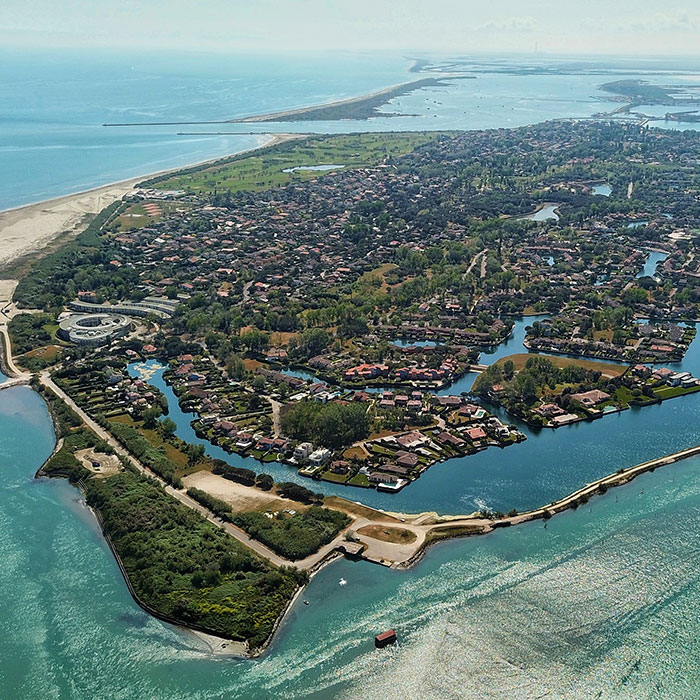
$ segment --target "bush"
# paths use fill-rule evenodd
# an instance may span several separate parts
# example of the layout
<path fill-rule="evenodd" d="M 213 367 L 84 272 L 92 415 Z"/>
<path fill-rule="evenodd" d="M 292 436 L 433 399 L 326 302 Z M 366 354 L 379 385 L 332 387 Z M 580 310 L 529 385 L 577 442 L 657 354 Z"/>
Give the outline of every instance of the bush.
<path fill-rule="evenodd" d="M 315 506 L 310 508 L 304 513 L 296 513 L 292 515 L 281 514 L 272 518 L 263 513 L 257 512 L 236 514 L 233 519 L 234 523 L 246 531 L 252 537 L 258 540 L 286 558 L 292 560 L 302 559 L 318 551 L 321 547 L 329 542 L 345 527 L 350 523 L 350 518 L 342 512 Z"/>
<path fill-rule="evenodd" d="M 244 468 L 235 467 L 219 459 L 213 461 L 212 473 L 220 475 L 227 479 L 241 483 L 248 486 L 255 485 L 257 475 L 254 471 Z"/>
<path fill-rule="evenodd" d="M 192 498 L 223 520 L 231 520 L 231 506 L 227 503 L 219 499 L 212 496 L 206 492 L 193 487 L 187 489 L 187 494 Z"/>
<path fill-rule="evenodd" d="M 304 487 L 292 482 L 284 482 L 277 485 L 279 496 L 304 503 L 323 502 L 324 496 L 320 493 L 315 493 Z"/>
<path fill-rule="evenodd" d="M 169 496 L 153 480 L 127 472 L 104 479 L 91 479 L 86 482 L 88 504 L 100 511 L 104 528 L 121 560 L 136 595 L 160 614 L 219 636 L 248 642 L 252 648 L 260 646 L 270 634 L 276 621 L 299 585 L 306 581 L 306 574 L 293 568 L 276 569 L 195 512 Z"/>

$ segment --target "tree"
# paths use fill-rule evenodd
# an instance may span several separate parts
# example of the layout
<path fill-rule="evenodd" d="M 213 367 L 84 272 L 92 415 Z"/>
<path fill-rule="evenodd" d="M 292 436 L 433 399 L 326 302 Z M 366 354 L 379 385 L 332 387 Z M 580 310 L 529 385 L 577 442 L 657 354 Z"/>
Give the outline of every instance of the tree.
<path fill-rule="evenodd" d="M 506 380 L 512 379 L 514 374 L 514 364 L 512 360 L 506 360 L 503 364 L 503 375 Z"/>
<path fill-rule="evenodd" d="M 203 445 L 199 444 L 189 444 L 186 450 L 188 455 L 188 462 L 189 466 L 193 466 L 202 460 L 205 454 L 205 449 Z"/>
<path fill-rule="evenodd" d="M 163 438 L 167 440 L 172 438 L 177 430 L 177 426 L 175 422 L 171 419 L 167 417 L 161 421 L 159 427 L 160 432 Z"/>
<path fill-rule="evenodd" d="M 231 379 L 240 380 L 245 376 L 245 367 L 242 358 L 236 354 L 230 354 L 226 361 L 226 370 L 228 375 Z"/>
<path fill-rule="evenodd" d="M 158 419 L 161 414 L 160 407 L 154 407 L 147 409 L 143 414 L 143 424 L 145 428 L 149 429 L 153 429 L 157 428 L 158 424 Z"/>

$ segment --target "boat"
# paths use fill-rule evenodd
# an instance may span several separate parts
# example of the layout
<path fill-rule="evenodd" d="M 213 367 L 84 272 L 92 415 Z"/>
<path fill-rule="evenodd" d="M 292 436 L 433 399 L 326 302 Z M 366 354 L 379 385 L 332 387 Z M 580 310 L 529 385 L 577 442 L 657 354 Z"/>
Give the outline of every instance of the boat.
<path fill-rule="evenodd" d="M 308 606 L 310 604 L 308 600 L 304 600 L 303 603 L 303 604 Z"/>
<path fill-rule="evenodd" d="M 392 629 L 384 632 L 375 636 L 375 648 L 383 648 L 388 645 L 393 644 L 397 641 L 397 636 L 395 631 Z"/>

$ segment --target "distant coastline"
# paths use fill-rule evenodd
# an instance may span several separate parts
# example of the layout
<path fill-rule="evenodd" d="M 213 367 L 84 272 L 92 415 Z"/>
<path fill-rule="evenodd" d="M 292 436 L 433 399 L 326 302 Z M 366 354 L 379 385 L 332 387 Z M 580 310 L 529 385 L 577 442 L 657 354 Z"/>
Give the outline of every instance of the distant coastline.
<path fill-rule="evenodd" d="M 382 112 L 377 109 L 395 98 L 426 87 L 436 87 L 445 86 L 447 81 L 456 80 L 475 79 L 475 76 L 446 76 L 438 78 L 431 77 L 405 82 L 362 95 L 321 104 L 229 119 L 202 121 L 132 122 L 104 123 L 105 127 L 195 125 L 206 125 L 246 123 L 360 120 L 365 120 L 375 117 L 399 117 L 416 115 Z"/>
<path fill-rule="evenodd" d="M 312 121 L 365 120 L 376 116 L 387 117 L 414 116 L 403 114 L 381 112 L 377 109 L 395 98 L 426 87 L 437 87 L 444 86 L 448 80 L 465 79 L 464 75 L 459 77 L 424 78 L 407 82 L 392 86 L 364 95 L 323 104 L 233 119 L 227 123 L 234 123 Z"/>

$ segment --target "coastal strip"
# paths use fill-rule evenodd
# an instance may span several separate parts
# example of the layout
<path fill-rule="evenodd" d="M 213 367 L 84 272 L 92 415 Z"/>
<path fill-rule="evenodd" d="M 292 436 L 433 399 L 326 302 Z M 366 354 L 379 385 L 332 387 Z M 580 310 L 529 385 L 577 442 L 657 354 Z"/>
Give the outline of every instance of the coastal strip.
<path fill-rule="evenodd" d="M 474 79 L 474 76 L 446 76 L 438 78 L 423 78 L 398 84 L 362 95 L 326 103 L 279 111 L 221 120 L 199 121 L 122 122 L 104 123 L 104 127 L 122 127 L 207 125 L 243 123 L 356 120 L 365 120 L 375 117 L 403 117 L 416 115 L 380 112 L 378 108 L 384 105 L 393 99 L 427 87 L 442 87 L 447 85 L 448 81 L 457 80 Z"/>
<path fill-rule="evenodd" d="M 376 547 L 370 546 L 363 556 L 365 560 L 396 569 L 409 569 L 419 561 L 430 545 L 442 540 L 466 536 L 488 534 L 499 528 L 514 526 L 537 520 L 547 520 L 555 515 L 587 503 L 592 496 L 604 494 L 609 488 L 625 484 L 642 474 L 700 454 L 700 444 L 693 447 L 648 461 L 603 477 L 550 504 L 523 513 L 500 517 L 486 516 L 481 513 L 459 516 L 439 516 L 433 512 L 414 515 L 373 511 L 383 519 L 392 520 L 397 528 L 405 528 L 423 534 L 417 540 L 415 550 L 408 556 L 397 557 L 399 549 L 393 550 L 387 542 L 379 543 L 381 555 L 377 555 Z M 215 517 L 213 513 L 174 488 L 165 484 L 118 443 L 111 435 L 102 430 L 59 388 L 53 383 L 46 373 L 41 374 L 41 383 L 77 413 L 89 428 L 112 445 L 114 449 L 144 474 L 156 479 L 170 496 L 198 512 L 211 523 L 224 530 L 276 566 L 295 566 L 306 569 L 311 576 L 341 556 L 339 544 L 343 534 L 311 556 L 299 562 L 291 562 L 273 553 L 260 543 L 252 540 L 244 533 Z M 226 654 L 243 655 L 249 658 L 259 657 L 268 649 L 304 588 L 300 586 L 280 613 L 267 639 L 255 649 L 244 649 L 238 644 L 227 644 L 225 640 L 207 641 L 214 654 Z M 191 627 L 185 623 L 164 615 L 144 604 L 134 592 L 115 549 L 107 540 L 119 564 L 133 598 L 143 609 L 158 618 L 181 627 Z M 361 527 L 355 536 L 367 545 L 367 537 L 361 536 Z M 206 630 L 192 626 L 195 632 L 209 634 Z M 359 525 L 363 518 L 357 518 L 352 527 Z M 399 525 L 396 521 L 397 517 L 403 522 Z"/>
<path fill-rule="evenodd" d="M 183 170 L 181 166 L 111 183 L 79 192 L 0 211 L 0 268 L 6 267 L 47 247 L 59 238 L 69 240 L 85 230 L 94 216 L 111 204 L 121 199 L 145 180 L 169 175 Z M 230 155 L 206 160 L 184 167 L 195 168 L 219 163 L 228 158 L 258 150 L 265 149 L 295 138 L 303 138 L 306 134 L 274 134 L 269 136 L 263 143 Z"/>

